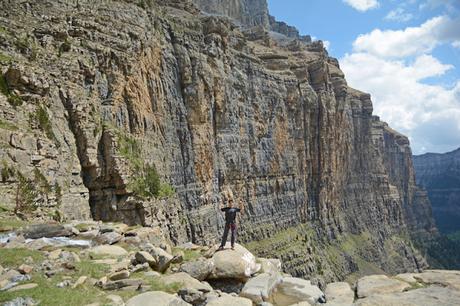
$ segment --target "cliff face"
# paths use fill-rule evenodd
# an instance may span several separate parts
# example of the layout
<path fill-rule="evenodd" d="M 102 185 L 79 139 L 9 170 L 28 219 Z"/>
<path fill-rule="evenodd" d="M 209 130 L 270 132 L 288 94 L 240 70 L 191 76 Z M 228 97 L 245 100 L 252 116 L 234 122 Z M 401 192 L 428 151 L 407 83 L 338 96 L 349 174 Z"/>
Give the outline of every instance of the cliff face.
<path fill-rule="evenodd" d="M 21 4 L 3 1 L 0 15 L 3 81 L 0 158 L 7 177 L 1 184 L 1 191 L 7 205 L 30 204 L 34 214 L 45 217 L 51 212 L 59 218 L 94 218 L 99 220 L 160 225 L 175 243 L 193 240 L 196 244 L 217 241 L 224 221 L 218 209 L 222 188 L 231 188 L 246 208 L 240 223 L 239 238 L 260 255 L 282 257 L 285 270 L 300 276 L 311 275 L 326 279 L 342 278 L 351 273 L 365 270 L 396 272 L 418 269 L 426 264 L 410 243 L 411 234 L 435 232 L 429 204 L 424 193 L 415 186 L 408 140 L 372 116 L 371 96 L 348 87 L 337 60 L 330 58 L 320 42 L 311 43 L 300 39 L 289 39 L 267 32 L 266 1 L 195 1 L 210 12 L 228 15 L 245 24 L 263 24 L 262 28 L 238 27 L 228 19 L 200 13 L 189 1 L 148 2 L 109 1 L 101 2 L 68 0 Z M 35 194 L 28 198 L 17 193 L 30 183 Z M 154 190 L 157 172 L 162 182 L 159 193 Z M 246 13 L 255 11 L 256 18 L 246 18 Z"/>
<path fill-rule="evenodd" d="M 460 149 L 444 154 L 436 154 L 430 153 L 418 156 L 414 156 L 414 164 L 416 172 L 417 183 L 425 188 L 428 192 L 429 197 L 433 207 L 433 214 L 436 220 L 438 228 L 445 233 L 450 233 L 460 231 L 460 224 L 458 221 L 460 218 Z"/>

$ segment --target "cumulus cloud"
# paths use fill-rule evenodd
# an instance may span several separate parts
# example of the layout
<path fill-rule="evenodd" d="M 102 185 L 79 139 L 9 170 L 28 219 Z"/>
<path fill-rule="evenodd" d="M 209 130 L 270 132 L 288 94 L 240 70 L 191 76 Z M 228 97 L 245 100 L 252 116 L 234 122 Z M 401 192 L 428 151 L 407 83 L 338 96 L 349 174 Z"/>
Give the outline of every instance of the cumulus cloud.
<path fill-rule="evenodd" d="M 413 17 L 414 16 L 410 13 L 406 12 L 404 8 L 400 7 L 397 8 L 389 12 L 385 17 L 386 20 L 401 22 L 406 22 L 412 19 Z"/>
<path fill-rule="evenodd" d="M 352 53 L 341 59 L 341 66 L 347 76 L 348 81 L 351 86 L 362 90 L 371 93 L 374 104 L 374 113 L 386 121 L 394 128 L 409 136 L 414 153 L 422 153 L 426 151 L 443 152 L 457 148 L 460 144 L 460 81 L 452 88 L 446 88 L 436 85 L 430 85 L 423 82 L 426 78 L 439 76 L 454 67 L 442 63 L 431 55 L 421 55 L 411 62 L 394 59 L 385 59 L 369 53 Z"/>
<path fill-rule="evenodd" d="M 359 11 L 364 12 L 370 9 L 376 8 L 379 6 L 379 2 L 376 0 L 343 0 L 345 3 L 349 5 L 355 9 Z"/>
<path fill-rule="evenodd" d="M 359 52 L 364 52 L 376 55 L 382 57 L 404 57 L 429 52 L 442 43 L 460 41 L 460 18 L 452 19 L 447 16 L 438 16 L 427 21 L 418 27 L 409 27 L 403 30 L 384 30 L 376 29 L 367 34 L 361 35 L 357 38 L 353 44 L 354 51 Z"/>

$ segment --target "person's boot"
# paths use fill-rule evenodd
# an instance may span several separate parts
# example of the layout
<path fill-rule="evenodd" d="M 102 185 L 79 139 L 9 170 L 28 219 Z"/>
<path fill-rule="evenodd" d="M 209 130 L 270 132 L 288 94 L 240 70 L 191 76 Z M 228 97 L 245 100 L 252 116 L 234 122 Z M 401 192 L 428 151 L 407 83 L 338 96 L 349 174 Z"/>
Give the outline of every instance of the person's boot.
<path fill-rule="evenodd" d="M 225 247 L 221 246 L 217 249 L 217 251 L 221 251 L 225 249 L 223 248 Z"/>
<path fill-rule="evenodd" d="M 233 246 L 232 244 L 231 249 L 234 250 L 234 245 Z"/>

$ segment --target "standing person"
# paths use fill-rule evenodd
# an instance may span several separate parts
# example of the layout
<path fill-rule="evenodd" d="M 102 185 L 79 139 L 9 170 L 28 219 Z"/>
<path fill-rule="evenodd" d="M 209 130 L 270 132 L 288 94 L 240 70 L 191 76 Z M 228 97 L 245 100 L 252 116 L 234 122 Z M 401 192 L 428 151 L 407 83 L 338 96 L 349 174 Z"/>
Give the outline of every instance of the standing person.
<path fill-rule="evenodd" d="M 237 228 L 236 227 L 236 217 L 237 213 L 242 212 L 242 202 L 240 202 L 240 208 L 235 208 L 234 203 L 233 194 L 228 190 L 226 194 L 227 207 L 221 207 L 221 211 L 225 213 L 225 227 L 224 232 L 222 238 L 221 244 L 218 250 L 223 250 L 225 246 L 227 239 L 229 230 L 231 230 L 231 247 L 233 251 L 236 237 Z"/>

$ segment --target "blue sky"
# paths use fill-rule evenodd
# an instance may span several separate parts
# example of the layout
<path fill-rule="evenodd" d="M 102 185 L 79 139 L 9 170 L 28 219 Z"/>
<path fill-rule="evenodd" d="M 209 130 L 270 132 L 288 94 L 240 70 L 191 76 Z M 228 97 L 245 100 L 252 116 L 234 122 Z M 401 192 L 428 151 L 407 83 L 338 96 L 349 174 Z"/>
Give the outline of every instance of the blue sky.
<path fill-rule="evenodd" d="M 374 112 L 396 129 L 409 136 L 415 154 L 430 152 L 446 152 L 460 147 L 460 0 L 291 0 L 287 1 L 275 0 L 268 0 L 270 12 L 278 19 L 297 27 L 302 34 L 308 34 L 315 38 L 325 41 L 330 55 L 339 59 L 350 86 L 371 93 L 374 103 Z"/>

